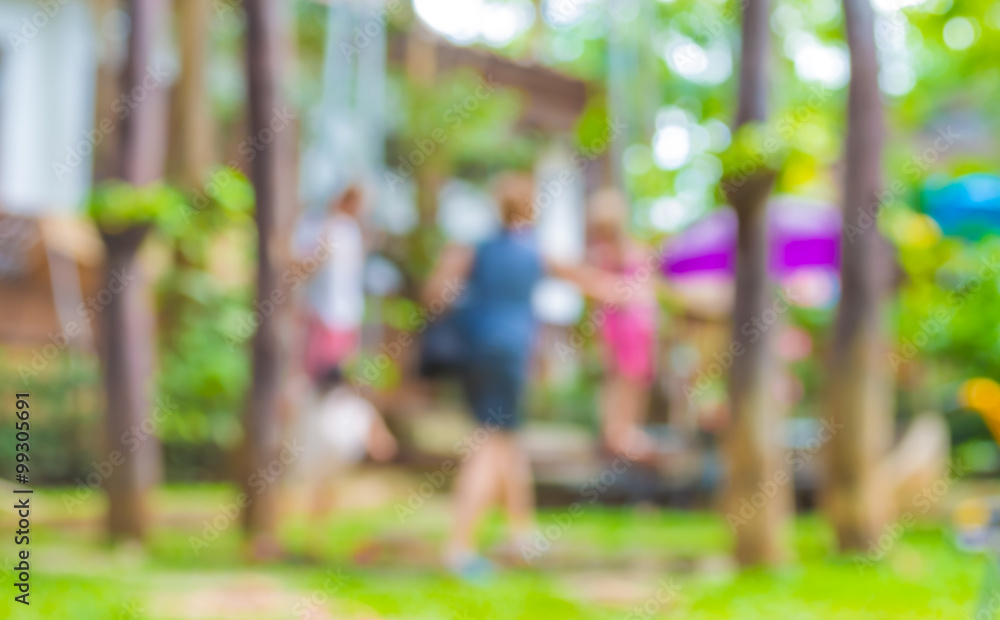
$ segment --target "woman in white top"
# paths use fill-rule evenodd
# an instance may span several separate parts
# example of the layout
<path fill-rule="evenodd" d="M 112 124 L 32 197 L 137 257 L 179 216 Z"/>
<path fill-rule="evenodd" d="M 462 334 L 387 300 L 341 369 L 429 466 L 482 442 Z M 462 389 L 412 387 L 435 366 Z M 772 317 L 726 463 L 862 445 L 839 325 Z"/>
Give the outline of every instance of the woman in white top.
<path fill-rule="evenodd" d="M 306 297 L 307 303 L 307 340 L 305 348 L 305 370 L 315 381 L 331 368 L 339 367 L 358 351 L 364 312 L 364 285 L 363 280 L 365 252 L 361 228 L 358 219 L 364 207 L 365 197 L 360 185 L 352 184 L 330 202 L 324 218 L 315 225 L 319 231 L 306 229 L 300 232 L 312 239 L 311 249 L 298 261 L 297 266 L 309 279 Z"/>

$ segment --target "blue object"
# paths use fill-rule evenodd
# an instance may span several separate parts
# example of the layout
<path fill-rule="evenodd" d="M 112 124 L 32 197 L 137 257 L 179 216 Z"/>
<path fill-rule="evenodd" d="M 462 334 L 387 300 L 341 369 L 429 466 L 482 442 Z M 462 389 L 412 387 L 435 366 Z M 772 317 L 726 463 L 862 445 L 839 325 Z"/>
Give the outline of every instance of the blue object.
<path fill-rule="evenodd" d="M 961 550 L 984 553 L 987 558 L 987 567 L 980 588 L 980 595 L 973 618 L 991 619 L 997 616 L 996 611 L 1000 606 L 1000 496 L 990 496 L 966 500 L 957 507 L 954 516 L 957 544 Z"/>
<path fill-rule="evenodd" d="M 456 577 L 467 583 L 475 585 L 485 585 L 495 573 L 495 569 L 492 563 L 487 559 L 479 555 L 471 554 L 453 562 L 448 566 L 448 570 Z"/>
<path fill-rule="evenodd" d="M 466 344 L 454 312 L 449 311 L 429 322 L 423 338 L 419 362 L 419 374 L 423 377 L 429 379 L 445 378 L 455 376 L 460 376 L 464 369 L 468 356 Z"/>
<path fill-rule="evenodd" d="M 937 221 L 945 235 L 962 237 L 972 240 L 978 240 L 990 233 L 1000 233 L 1000 176 L 983 173 L 974 173 L 959 177 L 944 184 L 928 182 L 921 193 L 921 204 L 924 212 Z"/>
<path fill-rule="evenodd" d="M 532 293 L 544 274 L 544 266 L 532 233 L 503 230 L 477 247 L 474 261 L 458 311 L 467 347 L 467 361 L 464 376 L 467 397 L 478 422 L 484 425 L 492 423 L 506 429 L 516 428 L 520 423 L 521 403 L 536 332 L 536 324 L 532 304 Z"/>

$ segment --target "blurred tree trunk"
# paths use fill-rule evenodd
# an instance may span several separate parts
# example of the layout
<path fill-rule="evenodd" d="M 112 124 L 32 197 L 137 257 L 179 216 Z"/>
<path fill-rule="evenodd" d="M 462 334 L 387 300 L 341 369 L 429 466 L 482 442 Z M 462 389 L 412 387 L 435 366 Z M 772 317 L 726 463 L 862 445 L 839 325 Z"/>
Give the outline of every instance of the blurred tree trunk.
<path fill-rule="evenodd" d="M 130 25 L 127 57 L 125 63 L 122 87 L 127 107 L 124 119 L 120 122 L 121 138 L 118 161 L 119 177 L 135 186 L 149 184 L 162 178 L 166 151 L 167 128 L 165 115 L 167 103 L 159 73 L 160 65 L 153 62 L 152 51 L 159 23 L 162 17 L 165 0 L 130 0 Z"/>
<path fill-rule="evenodd" d="M 199 0 L 176 0 L 175 10 L 178 27 L 180 59 L 180 73 L 172 94 L 169 151 L 169 175 L 181 187 L 201 197 L 205 197 L 205 183 L 214 159 L 212 116 L 205 74 L 211 4 Z M 171 349 L 175 347 L 179 325 L 185 309 L 186 297 L 179 286 L 175 284 L 166 288 L 159 301 L 159 330 L 160 342 Z M 182 243 L 174 243 L 173 254 L 174 277 L 193 265 L 181 248 Z"/>
<path fill-rule="evenodd" d="M 95 87 L 95 125 L 99 126 L 104 119 L 117 121 L 117 114 L 112 115 L 112 108 L 115 98 L 120 95 L 122 87 L 122 76 L 117 57 L 116 42 L 110 29 L 96 29 L 98 45 L 107 52 L 100 56 Z M 95 184 L 118 176 L 118 151 L 120 147 L 120 140 L 106 139 L 94 146 L 93 169 L 93 179 Z M 119 4 L 118 0 L 92 0 L 91 10 L 96 19 L 101 19 L 111 11 L 118 9 Z"/>
<path fill-rule="evenodd" d="M 733 317 L 733 341 L 743 348 L 742 354 L 734 356 L 729 378 L 731 421 L 724 440 L 728 459 L 728 484 L 723 502 L 728 520 L 736 535 L 736 556 L 741 565 L 777 564 L 785 558 L 783 531 L 792 506 L 790 481 L 782 485 L 784 415 L 774 396 L 775 365 L 771 343 L 778 326 L 758 328 L 765 311 L 773 311 L 773 287 L 767 271 L 768 250 L 766 224 L 767 202 L 774 180 L 774 173 L 760 164 L 748 176 L 727 180 L 725 190 L 738 218 L 736 289 Z M 738 109 L 735 126 L 765 121 L 767 113 L 767 68 L 769 61 L 769 3 L 765 0 L 749 0 L 744 6 L 742 29 L 742 46 Z"/>
<path fill-rule="evenodd" d="M 147 230 L 147 226 L 136 226 L 123 231 L 101 232 L 106 248 L 106 288 L 112 295 L 103 312 L 103 328 L 108 447 L 112 464 L 120 462 L 106 481 L 109 535 L 113 539 L 143 539 L 146 523 L 146 493 L 156 475 L 158 464 L 158 442 L 150 436 L 137 443 L 129 443 L 149 415 L 155 327 L 144 281 L 137 260 L 137 254 Z M 132 96 L 133 105 L 120 124 L 120 143 L 118 157 L 118 176 L 124 181 L 140 187 L 162 177 L 162 138 L 164 129 L 163 104 L 156 85 L 143 85 L 151 66 L 151 47 L 154 39 L 160 0 L 130 0 L 131 27 L 122 79 L 122 93 L 143 92 L 143 97 Z"/>
<path fill-rule="evenodd" d="M 243 487 L 250 501 L 243 514 L 245 532 L 256 557 L 264 560 L 276 554 L 277 485 L 272 481 L 263 482 L 259 471 L 278 461 L 281 436 L 279 416 L 281 367 L 278 317 L 270 316 L 259 322 L 253 340 L 252 383 L 245 414 L 245 433 Z M 277 0 L 246 0 L 246 54 L 248 85 L 248 128 L 251 136 L 275 135 L 270 126 L 276 109 L 280 109 L 280 67 L 279 14 Z M 280 188 L 282 178 L 280 151 L 272 141 L 256 152 L 252 160 L 250 174 L 256 193 L 256 221 L 258 237 L 257 308 L 273 307 L 272 295 L 279 287 L 277 263 L 280 259 L 278 248 L 280 202 L 285 195 Z"/>
<path fill-rule="evenodd" d="M 845 165 L 841 272 L 842 290 L 831 351 L 829 374 L 828 416 L 835 425 L 843 425 L 828 444 L 828 486 L 825 502 L 842 550 L 860 549 L 879 536 L 889 514 L 891 491 L 879 477 L 877 463 L 887 454 L 892 438 L 894 408 L 892 386 L 888 365 L 882 300 L 889 283 L 888 249 L 875 224 L 881 181 L 881 162 L 883 143 L 883 124 L 879 88 L 873 10 L 867 0 L 843 0 L 851 69 L 847 116 L 847 132 L 844 156 Z"/>
<path fill-rule="evenodd" d="M 207 52 L 211 3 L 198 0 L 177 0 L 175 7 L 179 28 L 180 74 L 175 88 L 172 109 L 172 135 L 170 159 L 171 175 L 185 187 L 191 189 L 202 188 L 214 160 L 212 116 L 205 72 L 207 64 Z"/>
<path fill-rule="evenodd" d="M 145 534 L 147 518 L 146 495 L 156 476 L 159 456 L 158 444 L 155 438 L 139 431 L 149 416 L 154 344 L 155 322 L 147 297 L 146 284 L 139 267 L 136 254 L 148 230 L 144 227 L 134 227 L 119 233 L 101 232 L 106 248 L 106 272 L 105 287 L 111 294 L 102 315 L 104 377 L 107 406 L 106 427 L 109 461 L 116 466 L 104 483 L 108 499 L 107 527 L 111 540 L 141 540 Z M 145 437 L 135 444 L 134 437 Z"/>
<path fill-rule="evenodd" d="M 427 275 L 437 250 L 434 243 L 437 228 L 437 214 L 439 193 L 447 177 L 447 164 L 442 159 L 442 151 L 436 150 L 420 166 L 414 166 L 413 179 L 418 222 L 401 248 L 402 252 L 394 257 L 403 265 L 408 267 L 413 282 L 421 281 Z M 419 91 L 422 98 L 433 88 L 438 78 L 437 45 L 438 39 L 421 25 L 414 28 L 408 35 L 406 41 L 406 76 L 411 87 Z M 397 174 L 402 157 L 407 157 L 414 144 L 412 140 L 406 139 L 400 145 L 401 158 L 390 164 L 390 170 Z"/>

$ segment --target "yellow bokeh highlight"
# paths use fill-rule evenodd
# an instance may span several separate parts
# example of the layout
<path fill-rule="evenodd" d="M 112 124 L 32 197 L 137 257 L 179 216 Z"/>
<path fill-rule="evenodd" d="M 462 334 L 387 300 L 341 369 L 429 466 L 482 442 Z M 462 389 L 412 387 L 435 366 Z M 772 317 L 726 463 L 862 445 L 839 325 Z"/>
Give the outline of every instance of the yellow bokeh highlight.
<path fill-rule="evenodd" d="M 957 506 L 954 512 L 953 517 L 955 525 L 963 529 L 973 529 L 983 527 L 989 523 L 990 517 L 990 508 L 985 502 L 980 499 L 972 499 L 964 501 Z"/>
<path fill-rule="evenodd" d="M 788 162 L 784 171 L 783 180 L 788 189 L 800 187 L 812 181 L 816 176 L 816 168 L 815 163 L 811 158 L 801 157 L 797 157 Z"/>
<path fill-rule="evenodd" d="M 963 382 L 958 391 L 958 401 L 962 406 L 978 412 L 984 419 L 995 440 L 1000 444 L 1000 384 L 990 378 L 978 377 Z"/>
<path fill-rule="evenodd" d="M 901 217 L 895 224 L 894 237 L 898 244 L 917 249 L 927 249 L 936 245 L 941 238 L 942 234 L 940 227 L 936 221 L 926 214 L 914 213 L 907 213 L 906 217 Z"/>
<path fill-rule="evenodd" d="M 979 377 L 965 381 L 959 389 L 959 401 L 964 407 L 972 409 L 987 417 L 995 417 L 1000 418 L 1000 384 L 988 378 Z"/>

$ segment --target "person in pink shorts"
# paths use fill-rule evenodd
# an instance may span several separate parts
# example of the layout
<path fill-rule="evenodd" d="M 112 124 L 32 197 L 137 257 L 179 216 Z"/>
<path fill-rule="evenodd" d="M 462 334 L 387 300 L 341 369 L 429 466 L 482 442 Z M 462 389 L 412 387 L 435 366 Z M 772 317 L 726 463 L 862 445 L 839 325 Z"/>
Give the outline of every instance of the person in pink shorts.
<path fill-rule="evenodd" d="M 365 296 L 363 282 L 365 246 L 360 220 L 368 201 L 364 188 L 360 183 L 352 183 L 331 199 L 322 217 L 303 220 L 300 226 L 299 256 L 291 271 L 296 285 L 307 279 L 305 320 L 306 334 L 304 357 L 304 370 L 317 385 L 331 369 L 341 367 L 358 353 L 364 312 Z"/>
<path fill-rule="evenodd" d="M 595 312 L 595 316 L 603 315 L 603 321 L 599 321 L 607 369 L 601 392 L 600 406 L 603 431 L 608 448 L 633 460 L 648 460 L 653 456 L 655 444 L 642 427 L 648 405 L 649 393 L 655 374 L 655 349 L 657 337 L 657 311 L 654 282 L 659 260 L 651 253 L 642 251 L 629 237 L 627 231 L 628 206 L 624 196 L 616 189 L 601 189 L 591 198 L 588 210 L 588 267 L 576 270 L 573 279 L 586 294 L 602 304 Z"/>

